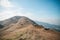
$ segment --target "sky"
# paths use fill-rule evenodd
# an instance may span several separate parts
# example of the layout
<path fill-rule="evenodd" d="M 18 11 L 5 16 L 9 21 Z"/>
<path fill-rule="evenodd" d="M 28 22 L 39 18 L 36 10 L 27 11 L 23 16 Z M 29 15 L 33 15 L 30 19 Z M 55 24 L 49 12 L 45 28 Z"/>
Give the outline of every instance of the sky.
<path fill-rule="evenodd" d="M 14 16 L 25 16 L 33 20 L 37 21 L 44 22 L 57 25 L 60 25 L 60 17 L 59 19 L 60 15 L 60 0 L 0 0 L 0 21 L 7 19 Z"/>

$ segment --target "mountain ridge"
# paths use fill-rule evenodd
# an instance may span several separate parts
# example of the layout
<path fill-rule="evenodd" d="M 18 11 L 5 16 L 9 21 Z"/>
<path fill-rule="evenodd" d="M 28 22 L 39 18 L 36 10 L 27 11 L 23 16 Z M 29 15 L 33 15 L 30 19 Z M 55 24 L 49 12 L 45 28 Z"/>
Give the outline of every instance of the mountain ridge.
<path fill-rule="evenodd" d="M 29 19 L 27 17 L 23 16 L 16 16 L 12 17 L 3 21 L 0 21 L 0 24 L 6 26 L 8 26 L 10 24 L 14 24 L 21 18 L 25 19 L 23 18 Z M 53 29 L 59 32 L 60 32 L 60 26 L 47 23 L 37 21 L 33 22 L 38 25 L 42 25 L 46 28 Z M 31 21 L 33 20 L 28 19 Z M 33 23 L 32 22 L 32 24 L 33 24 Z"/>
<path fill-rule="evenodd" d="M 34 21 L 26 17 L 21 16 L 19 17 L 19 16 L 16 16 L 12 18 L 12 21 L 11 18 L 6 21 L 2 23 L 5 23 L 5 24 L 1 24 L 5 26 L 3 28 L 1 28 L 1 30 L 0 30 L 0 40 L 60 40 L 60 32 L 58 32 L 50 29 L 46 29 L 46 28 L 45 29 L 43 25 L 39 25 L 36 23 Z M 9 22 L 11 22 L 10 24 Z M 7 23 L 7 24 L 6 24 Z"/>

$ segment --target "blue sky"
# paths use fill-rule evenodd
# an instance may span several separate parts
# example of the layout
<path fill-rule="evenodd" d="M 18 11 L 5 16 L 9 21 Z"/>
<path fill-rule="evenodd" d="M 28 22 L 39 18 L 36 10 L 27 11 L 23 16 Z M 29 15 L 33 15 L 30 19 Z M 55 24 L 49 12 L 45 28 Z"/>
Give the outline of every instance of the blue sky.
<path fill-rule="evenodd" d="M 60 19 L 59 16 L 60 18 L 60 1 L 58 0 L 0 0 L 0 19 L 3 20 L 11 17 L 14 16 L 18 15 L 19 16 L 25 16 L 29 17 L 29 18 L 34 20 L 39 21 L 45 22 L 53 24 L 60 25 L 60 21 L 59 23 Z"/>

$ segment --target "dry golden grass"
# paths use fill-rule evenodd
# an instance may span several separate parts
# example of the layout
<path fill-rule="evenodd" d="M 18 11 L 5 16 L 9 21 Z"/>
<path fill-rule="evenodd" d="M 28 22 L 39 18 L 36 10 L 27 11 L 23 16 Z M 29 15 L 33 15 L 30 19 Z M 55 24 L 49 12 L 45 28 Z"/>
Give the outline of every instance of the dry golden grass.
<path fill-rule="evenodd" d="M 45 29 L 43 26 L 39 25 L 36 24 L 36 23 L 29 19 L 25 17 L 22 18 L 18 20 L 16 20 L 11 23 L 10 22 L 12 22 L 8 20 L 8 23 L 6 22 L 8 26 L 4 28 L 1 30 L 0 31 L 0 40 L 60 40 L 60 32 L 57 32 L 49 29 Z M 15 23 L 15 21 L 16 21 L 16 22 Z M 8 24 L 9 23 L 9 26 Z"/>
<path fill-rule="evenodd" d="M 32 25 L 29 25 L 29 26 L 22 28 L 17 28 L 13 31 L 8 30 L 7 32 L 7 30 L 3 32 L 5 33 L 2 33 L 5 35 L 2 35 L 1 39 L 2 37 L 2 40 L 60 40 L 60 33 L 58 32 L 57 32 L 50 30 L 46 30 L 42 27 L 43 28 L 37 27 L 39 26 L 36 27 Z M 12 29 L 11 28 L 11 30 L 12 30 Z"/>

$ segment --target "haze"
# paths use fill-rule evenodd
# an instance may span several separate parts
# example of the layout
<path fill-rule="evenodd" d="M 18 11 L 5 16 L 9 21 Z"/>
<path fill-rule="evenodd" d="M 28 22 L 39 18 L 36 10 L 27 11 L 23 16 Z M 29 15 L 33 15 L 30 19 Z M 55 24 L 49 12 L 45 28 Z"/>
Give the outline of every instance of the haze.
<path fill-rule="evenodd" d="M 52 24 L 59 25 L 60 25 L 60 21 L 59 23 L 60 19 L 59 16 L 60 18 L 60 1 L 58 0 L 0 0 L 0 21 L 3 20 L 7 19 L 14 16 L 25 16 L 30 18 L 31 19 L 38 21 L 40 21 Z"/>

